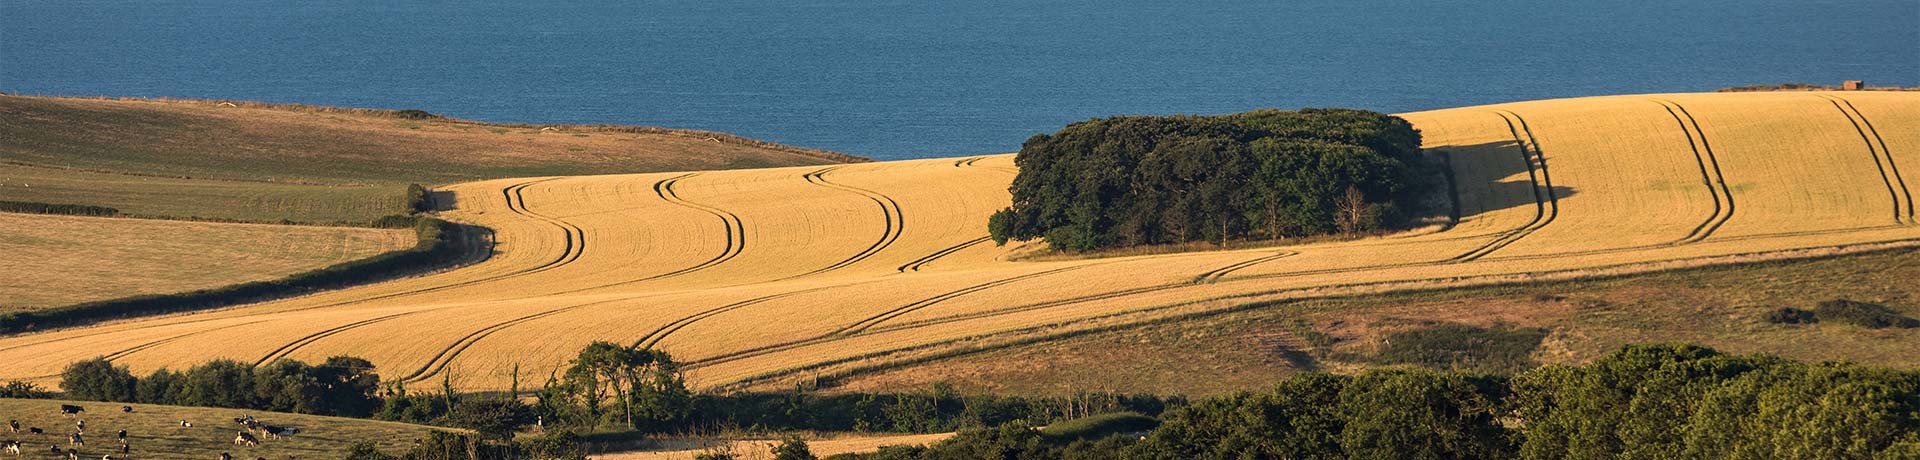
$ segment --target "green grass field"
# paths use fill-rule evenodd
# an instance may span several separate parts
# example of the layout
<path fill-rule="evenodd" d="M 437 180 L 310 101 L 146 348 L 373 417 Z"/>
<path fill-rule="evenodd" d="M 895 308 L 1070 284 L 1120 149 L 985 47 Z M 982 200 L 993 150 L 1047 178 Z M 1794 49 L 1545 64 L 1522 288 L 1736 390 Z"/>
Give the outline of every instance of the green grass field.
<path fill-rule="evenodd" d="M 356 441 L 375 442 L 381 450 L 397 455 L 435 428 L 392 422 L 229 409 L 52 400 L 0 399 L 0 418 L 19 421 L 23 429 L 18 434 L 0 431 L 0 436 L 21 441 L 25 459 L 67 459 L 66 454 L 52 454 L 50 447 L 69 448 L 67 435 L 74 432 L 77 419 L 86 421 L 85 447 L 75 447 L 81 458 L 96 459 L 111 452 L 120 459 L 116 431 L 127 430 L 131 458 L 186 459 L 217 459 L 223 451 L 238 459 L 315 459 L 338 458 Z M 258 447 L 236 446 L 233 441 L 239 428 L 231 419 L 248 413 L 267 424 L 297 428 L 301 431 L 295 436 L 278 439 L 263 439 Z M 59 409 L 62 404 L 78 404 L 87 410 L 80 416 L 62 416 Z M 44 435 L 28 434 L 28 427 L 42 428 Z M 122 405 L 134 408 L 132 413 L 121 412 Z M 192 427 L 182 427 L 181 420 L 192 422 Z"/>

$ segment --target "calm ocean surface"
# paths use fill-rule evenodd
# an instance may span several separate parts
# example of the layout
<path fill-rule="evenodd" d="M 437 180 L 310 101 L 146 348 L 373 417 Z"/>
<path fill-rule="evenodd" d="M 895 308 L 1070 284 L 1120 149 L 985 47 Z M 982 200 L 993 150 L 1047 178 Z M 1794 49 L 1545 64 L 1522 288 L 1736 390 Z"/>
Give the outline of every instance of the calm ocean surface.
<path fill-rule="evenodd" d="M 1395 112 L 1517 100 L 1616 93 L 1710 90 L 1731 85 L 1864 79 L 1873 84 L 1920 85 L 1920 0 L 1723 0 L 1657 1 L 1473 0 L 1141 1 L 1137 0 L 783 1 L 728 0 L 591 2 L 447 1 L 0 1 L 0 91 L 25 94 L 161 96 L 238 99 L 386 108 L 414 108 L 469 119 L 538 123 L 619 123 L 707 129 L 885 159 L 1010 152 L 1028 137 L 1080 119 L 1119 114 L 1222 113 L 1263 107 L 1344 106 Z"/>

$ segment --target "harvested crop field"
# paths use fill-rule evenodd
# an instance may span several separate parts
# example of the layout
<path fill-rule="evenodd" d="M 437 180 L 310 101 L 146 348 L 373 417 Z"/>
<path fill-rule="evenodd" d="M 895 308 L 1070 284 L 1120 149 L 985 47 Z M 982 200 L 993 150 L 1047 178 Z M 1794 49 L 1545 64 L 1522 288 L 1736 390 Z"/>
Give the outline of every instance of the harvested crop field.
<path fill-rule="evenodd" d="M 1920 93 L 1795 93 L 1641 95 L 1538 101 L 1403 114 L 1453 170 L 1458 222 L 1401 235 L 1248 249 L 1083 259 L 1008 260 L 1017 249 L 984 242 L 986 216 L 1006 204 L 1015 166 L 1011 155 L 846 165 L 703 172 L 503 179 L 452 185 L 459 206 L 446 216 L 495 229 L 498 253 L 484 263 L 437 274 L 216 312 L 132 321 L 0 339 L 0 377 L 48 381 L 67 362 L 110 353 L 137 372 L 225 357 L 251 362 L 352 353 L 381 364 L 384 378 L 427 382 L 449 374 L 458 387 L 505 389 L 516 364 L 544 374 L 594 339 L 659 347 L 687 363 L 690 382 L 703 387 L 727 386 L 857 360 L 913 359 L 949 346 L 1006 334 L 1059 333 L 1292 298 L 1621 273 L 1902 245 L 1919 241 L 1908 176 L 1920 170 Z"/>
<path fill-rule="evenodd" d="M 0 213 L 0 254 L 0 272 L 9 274 L 0 285 L 0 314 L 11 310 L 43 308 L 128 296 L 179 292 L 244 282 L 268 280 L 415 245 L 413 230 L 265 225 Z"/>

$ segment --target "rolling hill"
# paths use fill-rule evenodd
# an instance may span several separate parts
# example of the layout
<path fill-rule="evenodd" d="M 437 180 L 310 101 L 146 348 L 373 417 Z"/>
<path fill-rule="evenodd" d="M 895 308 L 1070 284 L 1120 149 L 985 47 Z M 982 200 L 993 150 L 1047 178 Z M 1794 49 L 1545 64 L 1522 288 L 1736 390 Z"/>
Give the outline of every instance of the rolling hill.
<path fill-rule="evenodd" d="M 445 217 L 493 228 L 498 244 L 494 258 L 459 270 L 239 308 L 0 338 L 0 378 L 50 379 L 68 362 L 105 354 L 139 372 L 221 358 L 255 362 L 351 353 L 380 363 L 385 380 L 429 381 L 448 375 L 463 389 L 504 389 L 516 363 L 538 372 L 558 366 L 589 341 L 604 340 L 662 348 L 687 363 L 690 382 L 706 388 L 733 385 L 856 361 L 908 361 L 950 348 L 1017 335 L 1056 335 L 1277 300 L 1616 274 L 1903 246 L 1920 242 L 1908 177 L 1920 169 L 1920 94 L 1807 92 L 1614 96 L 1515 103 L 1401 114 L 1423 132 L 1427 151 L 1444 157 L 1452 172 L 1453 218 L 1443 225 L 1384 237 L 1229 250 L 1098 258 L 1011 259 L 1025 248 L 985 242 L 985 216 L 1006 204 L 1006 187 L 1017 171 L 1011 155 L 858 164 L 673 173 L 530 177 L 467 182 L 445 187 L 457 201 Z"/>

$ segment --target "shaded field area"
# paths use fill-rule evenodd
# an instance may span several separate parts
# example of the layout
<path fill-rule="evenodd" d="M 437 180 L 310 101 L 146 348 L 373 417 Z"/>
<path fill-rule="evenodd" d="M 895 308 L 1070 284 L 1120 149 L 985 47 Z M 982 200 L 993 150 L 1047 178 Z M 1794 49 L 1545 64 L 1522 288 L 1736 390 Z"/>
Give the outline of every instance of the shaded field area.
<path fill-rule="evenodd" d="M 835 391 L 857 392 L 908 389 L 945 381 L 959 388 L 1027 395 L 1065 395 L 1082 391 L 1206 395 L 1261 389 L 1282 378 L 1306 370 L 1352 370 L 1368 366 L 1401 364 L 1484 372 L 1510 372 L 1538 365 L 1585 363 L 1628 344 L 1656 342 L 1696 343 L 1736 353 L 1767 353 L 1804 361 L 1845 360 L 1866 365 L 1905 368 L 1920 366 L 1920 335 L 1910 328 L 1865 326 L 1838 321 L 1788 325 L 1768 318 L 1779 308 L 1814 308 L 1838 298 L 1881 305 L 1904 318 L 1920 317 L 1920 257 L 1920 248 L 1890 251 L 1816 259 L 1698 268 L 1604 279 L 1497 286 L 1295 301 L 1025 344 L 986 348 L 940 360 L 849 375 L 831 382 Z M 1470 341 L 1487 337 L 1462 330 L 1506 331 L 1522 340 L 1516 346 L 1475 348 Z M 1388 358 L 1411 352 L 1463 358 L 1402 364 Z M 1413 345 L 1405 339 L 1447 333 L 1448 340 Z"/>
<path fill-rule="evenodd" d="M 9 273 L 8 281 L 0 284 L 0 313 L 123 297 L 210 288 L 240 282 L 266 280 L 413 246 L 416 235 L 409 229 L 386 229 L 240 224 L 0 213 L 0 254 L 0 272 Z"/>
<path fill-rule="evenodd" d="M 18 420 L 22 427 L 21 433 L 5 435 L 21 442 L 25 459 L 67 459 L 64 449 L 73 448 L 81 458 L 99 458 L 110 453 L 121 459 L 116 432 L 127 431 L 127 446 L 133 458 L 179 458 L 218 459 L 223 451 L 235 458 L 340 458 L 355 442 L 372 442 L 383 451 L 398 455 L 435 428 L 399 423 L 346 418 L 262 412 L 233 409 L 50 400 L 0 399 L 0 419 Z M 296 436 L 260 440 L 258 447 L 236 446 L 233 441 L 240 427 L 232 418 L 249 413 L 264 423 L 298 429 Z M 79 420 L 86 421 L 84 446 L 69 446 L 67 435 L 73 433 Z M 61 415 L 62 404 L 77 404 L 86 410 L 77 416 Z M 41 428 L 46 434 L 29 434 L 27 428 Z M 122 406 L 134 408 L 132 412 L 122 412 Z M 64 452 L 53 454 L 54 445 Z M 191 423 L 191 427 L 182 426 L 182 420 Z"/>

